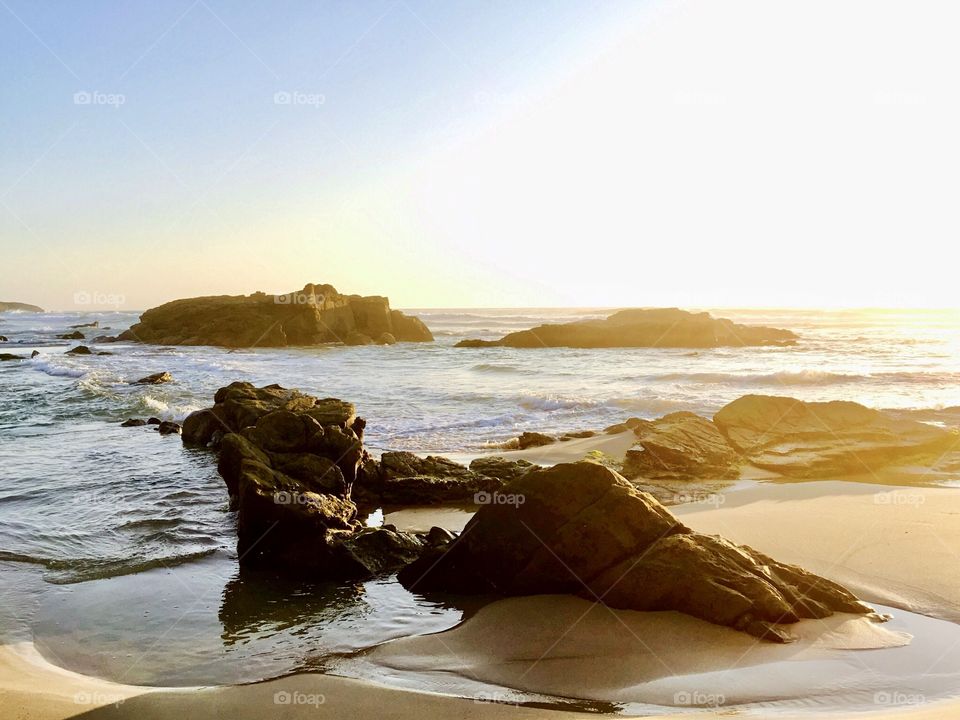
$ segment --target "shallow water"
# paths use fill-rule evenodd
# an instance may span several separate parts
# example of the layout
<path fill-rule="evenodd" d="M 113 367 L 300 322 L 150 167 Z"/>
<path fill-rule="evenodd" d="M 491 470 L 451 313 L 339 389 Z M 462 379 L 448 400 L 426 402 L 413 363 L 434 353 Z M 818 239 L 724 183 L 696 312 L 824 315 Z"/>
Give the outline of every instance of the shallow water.
<path fill-rule="evenodd" d="M 209 405 L 216 388 L 235 380 L 272 383 L 354 401 L 367 421 L 366 442 L 375 451 L 389 448 L 428 452 L 479 452 L 528 430 L 554 432 L 603 427 L 633 415 L 649 418 L 682 409 L 708 414 L 747 392 L 786 394 L 810 400 L 853 399 L 875 407 L 895 408 L 933 422 L 960 422 L 960 316 L 954 313 L 761 311 L 722 313 L 739 321 L 794 329 L 802 338 L 796 347 L 688 351 L 672 349 L 452 349 L 463 337 L 491 337 L 540 323 L 606 315 L 596 310 L 428 311 L 419 313 L 437 335 L 437 343 L 381 347 L 229 350 L 112 344 L 99 347 L 112 355 L 64 356 L 73 343 L 55 339 L 71 325 L 98 320 L 101 328 L 83 330 L 88 338 L 119 332 L 137 319 L 133 313 L 0 314 L 1 352 L 42 353 L 34 360 L 0 363 L 0 579 L 5 608 L 0 614 L 0 634 L 32 633 L 48 657 L 83 667 L 95 653 L 102 657 L 96 674 L 116 677 L 137 658 L 126 681 L 184 684 L 251 680 L 325 662 L 325 657 L 362 648 L 400 634 L 433 631 L 457 623 L 463 610 L 406 594 L 397 584 L 379 580 L 346 590 L 284 586 L 237 576 L 234 523 L 211 454 L 183 448 L 177 437 L 161 437 L 150 427 L 121 429 L 117 423 L 131 416 L 179 419 L 192 410 Z M 172 372 L 174 383 L 139 387 L 130 381 L 161 370 Z M 168 635 L 158 631 L 184 615 Z"/>

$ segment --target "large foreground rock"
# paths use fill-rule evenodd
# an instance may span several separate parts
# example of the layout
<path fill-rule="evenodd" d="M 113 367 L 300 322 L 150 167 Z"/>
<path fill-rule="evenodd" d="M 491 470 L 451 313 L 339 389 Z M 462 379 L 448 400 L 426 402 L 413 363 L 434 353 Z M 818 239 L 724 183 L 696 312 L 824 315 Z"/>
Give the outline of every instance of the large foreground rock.
<path fill-rule="evenodd" d="M 738 477 L 743 460 L 718 429 L 710 420 L 689 412 L 675 412 L 653 421 L 639 421 L 633 425 L 633 432 L 638 436 L 638 445 L 626 452 L 623 464 L 622 474 L 629 479 L 642 478 L 658 480 L 671 479 L 681 480 L 694 479 L 729 479 Z"/>
<path fill-rule="evenodd" d="M 358 337 L 376 338 L 386 335 L 401 341 L 432 341 L 431 331 L 418 319 L 390 309 L 388 298 L 376 296 L 341 295 L 333 286 L 308 284 L 302 291 L 281 295 L 270 295 L 260 292 L 245 296 L 212 296 L 176 300 L 146 311 L 137 323 L 119 336 L 119 340 L 171 345 L 211 345 L 227 347 L 269 347 L 302 346 L 339 342 L 355 344 Z"/>
<path fill-rule="evenodd" d="M 847 401 L 805 402 L 791 398 L 748 394 L 721 409 L 714 417 L 715 424 L 733 446 L 756 466 L 789 476 L 802 477 L 860 474 L 890 465 L 913 463 L 929 463 L 960 444 L 960 437 L 956 433 L 907 419 L 903 419 Z"/>
<path fill-rule="evenodd" d="M 698 348 L 785 345 L 793 344 L 798 337 L 789 330 L 737 324 L 728 319 L 714 318 L 706 312 L 696 313 L 671 308 L 667 309 L 630 309 L 617 312 L 605 319 L 582 321 L 564 324 L 547 324 L 528 330 L 511 333 L 496 341 L 470 340 L 461 341 L 456 347 L 503 346 L 521 348 L 564 347 L 587 348 L 622 347 L 667 347 Z"/>
<path fill-rule="evenodd" d="M 676 610 L 770 640 L 787 641 L 790 633 L 782 626 L 806 618 L 826 617 L 836 612 L 865 614 L 873 611 L 841 586 L 793 566 L 782 564 L 748 547 L 691 531 L 651 496 L 640 491 L 612 470 L 594 463 L 582 462 L 531 471 L 505 487 L 499 500 L 480 508 L 456 541 L 427 553 L 400 572 L 400 581 L 409 589 L 512 595 L 570 593 L 617 608 L 639 610 Z"/>

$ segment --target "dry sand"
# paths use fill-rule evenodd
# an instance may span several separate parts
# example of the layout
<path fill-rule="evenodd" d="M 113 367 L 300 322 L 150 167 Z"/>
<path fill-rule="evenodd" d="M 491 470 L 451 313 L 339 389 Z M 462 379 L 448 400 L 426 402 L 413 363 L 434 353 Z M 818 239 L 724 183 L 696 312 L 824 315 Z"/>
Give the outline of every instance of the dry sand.
<path fill-rule="evenodd" d="M 452 631 L 385 644 L 360 661 L 375 683 L 309 673 L 253 685 L 224 688 L 160 690 L 117 685 L 59 670 L 37 657 L 29 644 L 0 648 L 0 718 L 29 718 L 102 717 L 172 718 L 227 717 L 238 719 L 268 717 L 447 718 L 566 718 L 575 714 L 408 691 L 383 685 L 431 687 L 439 691 L 472 693 L 501 684 L 537 692 L 566 692 L 621 701 L 675 704 L 677 698 L 710 703 L 710 694 L 722 686 L 725 705 L 704 715 L 730 716 L 732 703 L 756 699 L 805 698 L 775 711 L 778 718 L 818 715 L 848 701 L 850 713 L 868 708 L 870 717 L 960 718 L 959 702 L 915 703 L 960 689 L 960 628 L 950 622 L 894 611 L 896 620 L 883 627 L 845 616 L 796 626 L 801 639 L 788 647 L 754 643 L 752 638 L 677 614 L 616 613 L 575 598 L 512 599 L 491 605 Z M 796 484 L 765 484 L 724 495 L 722 505 L 692 504 L 674 510 L 696 530 L 719 533 L 842 582 L 868 600 L 954 621 L 960 619 L 960 574 L 957 569 L 960 540 L 960 490 L 874 486 L 857 483 L 821 482 Z M 749 717 L 768 717 L 773 710 L 756 706 L 742 713 Z M 287 693 L 290 705 L 274 704 L 275 693 Z M 926 691 L 915 698 L 908 691 L 918 686 Z M 508 697 L 483 690 L 480 697 Z M 903 632 L 915 635 L 907 646 Z"/>

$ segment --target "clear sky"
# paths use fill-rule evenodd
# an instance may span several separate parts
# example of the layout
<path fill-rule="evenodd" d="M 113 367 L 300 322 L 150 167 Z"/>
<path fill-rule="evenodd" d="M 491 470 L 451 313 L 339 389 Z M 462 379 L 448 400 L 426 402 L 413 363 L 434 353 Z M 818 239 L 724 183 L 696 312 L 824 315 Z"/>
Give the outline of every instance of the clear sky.
<path fill-rule="evenodd" d="M 345 292 L 388 295 L 397 307 L 452 306 L 957 306 L 960 169 L 960 7 L 954 2 L 851 0 L 530 1 L 378 0 L 355 1 L 175 0 L 129 2 L 0 0 L 0 297 L 59 309 L 85 302 L 136 309 L 191 295 L 293 290 L 309 282 L 330 282 Z"/>

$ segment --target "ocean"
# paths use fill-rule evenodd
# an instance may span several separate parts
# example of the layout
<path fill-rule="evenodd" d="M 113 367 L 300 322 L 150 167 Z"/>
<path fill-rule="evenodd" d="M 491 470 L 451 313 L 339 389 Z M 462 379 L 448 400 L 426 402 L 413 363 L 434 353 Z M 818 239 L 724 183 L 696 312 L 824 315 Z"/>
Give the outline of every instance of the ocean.
<path fill-rule="evenodd" d="M 215 390 L 237 379 L 296 388 L 312 394 L 351 400 L 368 422 L 365 441 L 374 454 L 389 449 L 441 454 L 487 452 L 527 429 L 548 433 L 601 428 L 633 416 L 651 419 L 679 409 L 710 415 L 731 400 L 749 393 L 788 395 L 807 400 L 852 400 L 933 423 L 958 424 L 960 414 L 960 312 L 881 310 L 864 311 L 734 310 L 712 311 L 739 322 L 789 328 L 801 336 L 796 346 L 735 349 L 454 349 L 463 338 L 491 338 L 539 324 L 607 316 L 606 309 L 413 310 L 435 333 L 437 342 L 389 346 L 228 350 L 206 347 L 165 347 L 118 343 L 95 346 L 110 355 L 72 356 L 63 353 L 75 343 L 55 338 L 70 326 L 97 321 L 101 327 L 83 329 L 87 337 L 118 333 L 136 321 L 138 312 L 0 314 L 0 351 L 39 356 L 26 362 L 0 362 L 0 638 L 29 639 L 55 664 L 123 682 L 186 685 L 250 681 L 307 668 L 319 668 L 390 638 L 450 628 L 469 610 L 451 601 L 414 597 L 389 578 L 350 585 L 301 584 L 238 572 L 233 518 L 210 451 L 184 448 L 177 436 L 161 437 L 149 427 L 120 428 L 129 416 L 180 420 L 190 411 L 211 405 Z M 132 381 L 158 371 L 170 371 L 175 381 L 159 386 L 135 386 Z"/>

